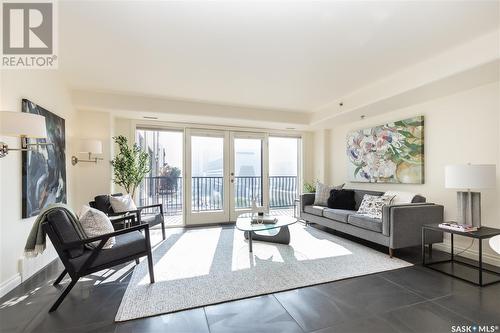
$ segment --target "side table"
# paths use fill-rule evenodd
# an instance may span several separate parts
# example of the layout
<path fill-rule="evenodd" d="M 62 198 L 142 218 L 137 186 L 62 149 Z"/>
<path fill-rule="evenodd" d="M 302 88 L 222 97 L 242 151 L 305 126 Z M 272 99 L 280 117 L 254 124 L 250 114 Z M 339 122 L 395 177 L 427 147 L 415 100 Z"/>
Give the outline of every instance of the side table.
<path fill-rule="evenodd" d="M 476 231 L 472 232 L 463 232 L 441 228 L 436 224 L 427 224 L 422 226 L 422 265 L 445 274 L 474 284 L 482 287 L 500 282 L 500 273 L 487 269 L 483 267 L 483 248 L 482 244 L 483 240 L 488 239 L 495 236 L 500 235 L 500 229 L 486 227 L 482 227 Z M 451 246 L 450 259 L 430 262 L 426 262 L 425 251 L 425 241 L 426 231 L 437 231 L 450 234 L 451 242 Z M 479 256 L 477 264 L 473 264 L 458 260 L 454 253 L 454 234 L 479 240 Z M 432 248 L 429 246 L 429 257 L 432 257 Z"/>

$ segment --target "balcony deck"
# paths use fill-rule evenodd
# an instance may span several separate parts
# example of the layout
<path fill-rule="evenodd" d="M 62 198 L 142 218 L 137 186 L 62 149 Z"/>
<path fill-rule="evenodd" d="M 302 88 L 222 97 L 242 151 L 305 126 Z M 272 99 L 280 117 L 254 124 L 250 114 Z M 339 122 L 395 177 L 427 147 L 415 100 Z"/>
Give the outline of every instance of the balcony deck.
<path fill-rule="evenodd" d="M 165 216 L 165 221 L 166 227 L 178 227 L 183 225 L 183 218 L 182 214 L 178 214 L 176 215 L 169 215 Z M 293 207 L 289 207 L 291 208 L 285 208 L 271 209 L 269 214 L 282 216 L 284 215 L 287 216 L 292 216 L 294 215 L 294 211 Z"/>
<path fill-rule="evenodd" d="M 141 206 L 159 203 L 163 205 L 167 227 L 171 227 L 183 225 L 182 215 L 183 207 L 183 177 L 161 177 L 146 177 L 139 189 L 139 201 Z M 199 212 L 221 210 L 223 205 L 224 177 L 192 177 L 191 204 L 193 210 Z M 269 203 L 272 214 L 293 216 L 293 209 L 297 195 L 297 176 L 270 176 L 269 181 Z M 236 208 L 249 208 L 253 198 L 262 198 L 262 177 L 235 177 L 234 190 Z"/>

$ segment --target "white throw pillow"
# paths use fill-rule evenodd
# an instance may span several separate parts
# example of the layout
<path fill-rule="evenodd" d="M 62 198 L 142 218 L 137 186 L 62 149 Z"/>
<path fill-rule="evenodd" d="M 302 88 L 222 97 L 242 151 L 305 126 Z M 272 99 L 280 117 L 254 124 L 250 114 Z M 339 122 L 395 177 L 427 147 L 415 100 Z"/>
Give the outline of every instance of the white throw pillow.
<path fill-rule="evenodd" d="M 125 212 L 134 210 L 138 210 L 134 202 L 130 196 L 131 195 L 124 195 L 122 196 L 110 196 L 110 203 L 115 213 Z"/>
<path fill-rule="evenodd" d="M 359 214 L 367 216 L 371 218 L 382 219 L 382 207 L 390 204 L 394 197 L 385 195 L 381 196 L 376 196 L 365 194 L 362 202 L 357 212 Z"/>
<path fill-rule="evenodd" d="M 388 196 L 392 196 L 394 197 L 391 203 L 392 204 L 407 204 L 412 203 L 413 200 L 416 195 L 415 193 L 398 191 L 388 191 L 383 195 Z"/>
<path fill-rule="evenodd" d="M 327 202 L 329 197 L 330 197 L 330 192 L 332 189 L 341 190 L 344 186 L 346 184 L 342 184 L 337 186 L 330 186 L 322 183 L 318 181 L 316 185 L 315 199 L 314 204 L 316 206 L 328 206 Z"/>
<path fill-rule="evenodd" d="M 79 219 L 81 225 L 86 235 L 90 238 L 114 232 L 113 226 L 109 218 L 102 212 L 96 209 L 86 206 L 85 205 L 81 212 L 81 215 Z M 112 247 L 116 242 L 115 237 L 111 237 L 105 244 L 102 249 L 108 249 Z M 92 245 L 97 246 L 101 241 L 91 242 Z"/>

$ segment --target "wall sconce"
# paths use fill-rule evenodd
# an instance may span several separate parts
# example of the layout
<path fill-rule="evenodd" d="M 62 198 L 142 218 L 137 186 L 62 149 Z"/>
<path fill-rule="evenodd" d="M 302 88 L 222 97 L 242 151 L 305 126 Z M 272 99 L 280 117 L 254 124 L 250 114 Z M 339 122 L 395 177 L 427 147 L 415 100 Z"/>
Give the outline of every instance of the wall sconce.
<path fill-rule="evenodd" d="M 28 143 L 29 138 L 43 139 L 47 137 L 45 118 L 40 115 L 22 112 L 4 111 L 0 111 L 0 135 L 16 137 L 21 137 L 21 148 L 9 148 L 7 144 L 3 142 L 0 142 L 0 158 L 4 157 L 11 151 L 29 151 L 32 147 L 36 147 L 52 145 L 52 143 Z"/>
<path fill-rule="evenodd" d="M 96 163 L 100 160 L 103 160 L 103 158 L 96 157 L 92 157 L 92 154 L 96 155 L 98 154 L 102 154 L 102 142 L 98 140 L 93 140 L 87 139 L 89 140 L 81 140 L 77 153 L 84 153 L 88 154 L 88 160 L 80 159 L 76 156 L 72 156 L 72 165 L 76 165 L 77 163 L 82 162 Z"/>

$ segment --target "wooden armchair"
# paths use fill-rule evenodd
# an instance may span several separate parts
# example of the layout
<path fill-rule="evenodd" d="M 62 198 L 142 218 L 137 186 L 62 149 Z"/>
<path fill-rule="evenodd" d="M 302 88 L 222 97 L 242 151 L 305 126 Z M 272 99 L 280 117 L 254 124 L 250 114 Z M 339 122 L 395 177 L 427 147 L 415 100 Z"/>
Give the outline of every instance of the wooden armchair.
<path fill-rule="evenodd" d="M 134 260 L 137 262 L 140 257 L 147 256 L 150 279 L 150 283 L 154 283 L 153 261 L 150 241 L 149 224 L 142 224 L 103 235 L 86 239 L 81 239 L 70 220 L 65 211 L 61 209 L 57 209 L 47 215 L 47 220 L 42 225 L 43 230 L 47 234 L 55 248 L 65 268 L 58 278 L 54 281 L 54 286 L 60 283 L 63 278 L 68 273 L 72 280 L 50 309 L 49 312 L 55 311 L 80 278 L 98 271 L 105 269 Z M 103 247 L 110 237 L 115 237 L 116 243 L 110 249 L 103 249 Z M 86 249 L 85 244 L 99 241 L 98 245 L 93 249 Z M 140 232 L 144 230 L 144 234 Z"/>

